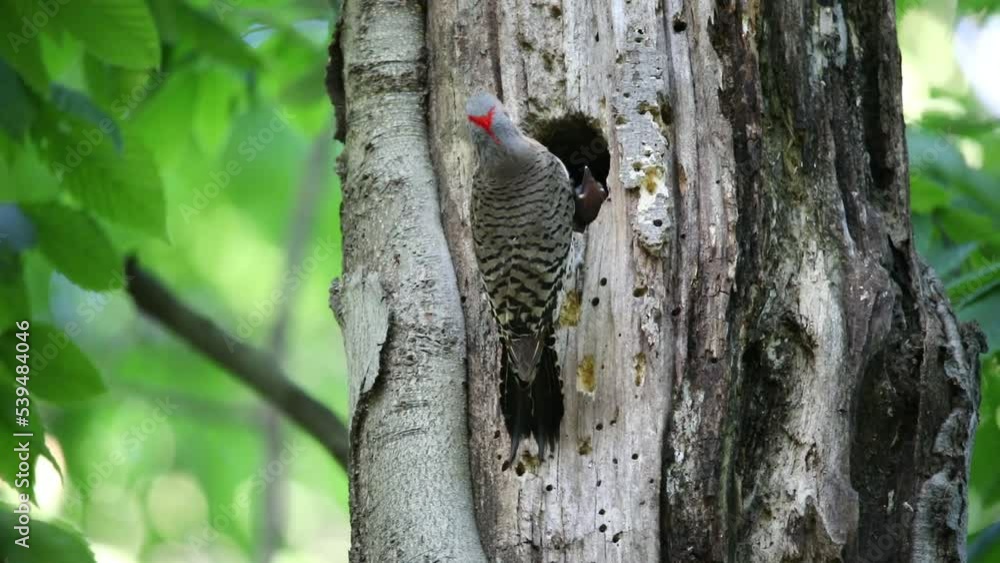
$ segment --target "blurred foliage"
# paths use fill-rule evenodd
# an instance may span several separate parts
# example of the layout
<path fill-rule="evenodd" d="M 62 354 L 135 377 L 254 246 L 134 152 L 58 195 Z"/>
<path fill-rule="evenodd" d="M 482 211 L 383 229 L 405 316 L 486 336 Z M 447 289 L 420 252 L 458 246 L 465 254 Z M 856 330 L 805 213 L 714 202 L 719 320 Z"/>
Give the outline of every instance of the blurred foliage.
<path fill-rule="evenodd" d="M 31 416 L 26 428 L 0 416 L 0 450 L 13 450 L 12 431 L 31 431 L 34 469 L 24 488 L 33 490 L 32 561 L 96 561 L 107 563 L 251 560 L 259 545 L 264 482 L 283 480 L 289 514 L 278 561 L 331 561 L 331 554 L 347 555 L 346 476 L 321 449 L 291 427 L 285 433 L 289 467 L 267 468 L 259 402 L 249 391 L 136 312 L 122 290 L 122 257 L 135 252 L 194 306 L 253 344 L 266 347 L 279 303 L 271 293 L 292 276 L 298 283 L 285 366 L 301 385 L 343 414 L 347 403 L 342 350 L 325 305 L 326 283 L 339 272 L 338 179 L 332 176 L 331 111 L 322 86 L 332 6 L 325 0 L 0 0 L 0 210 L 0 348 L 12 351 L 23 338 L 13 323 L 29 318 Z M 993 102 L 1000 90 L 972 59 L 986 55 L 958 31 L 1000 26 L 998 0 L 899 0 L 898 10 L 910 159 L 914 235 L 920 253 L 934 267 L 962 320 L 977 320 L 995 351 L 1000 337 L 1000 130 Z M 970 557 L 975 562 L 1000 563 L 1000 472 L 1000 357 L 993 351 L 983 359 L 983 400 L 973 460 L 969 515 Z M 303 264 L 285 265 L 286 245 L 298 193 L 307 182 L 321 182 L 324 194 Z M 0 541 L 10 546 L 18 490 L 0 489 Z M 0 380 L 0 405 L 15 403 L 17 380 Z M 0 457 L 0 480 L 18 480 L 13 457 Z M 14 374 L 20 359 L 0 354 L 0 370 Z"/>
<path fill-rule="evenodd" d="M 238 382 L 138 313 L 123 290 L 123 257 L 134 253 L 188 302 L 242 339 L 265 348 L 286 296 L 291 321 L 284 364 L 297 382 L 343 415 L 348 405 L 342 351 L 325 301 L 329 280 L 339 273 L 339 185 L 333 171 L 332 112 L 322 84 L 334 4 L 326 0 L 0 0 L 0 289 L 0 369 L 11 375 L 21 363 L 13 352 L 22 332 L 28 333 L 29 426 L 21 428 L 8 416 L 0 417 L 0 449 L 17 448 L 10 433 L 32 431 L 33 470 L 24 486 L 0 485 L 1 553 L 12 561 L 129 563 L 133 562 L 250 561 L 259 550 L 265 484 L 281 479 L 289 512 L 276 561 L 346 561 L 348 539 L 346 474 L 296 427 L 281 433 L 290 463 L 267 465 L 261 402 Z M 287 246 L 299 195 L 307 186 L 321 194 L 302 263 L 286 264 Z M 31 552 L 11 552 L 13 508 L 25 490 L 33 490 Z M 18 480 L 15 456 L 0 456 L 0 479 L 10 484 Z M 0 380 L 0 403 L 10 406 L 19 397 L 15 379 Z M 15 330 L 15 321 L 31 319 L 28 331 Z M 276 297 L 284 283 L 297 291 Z"/>

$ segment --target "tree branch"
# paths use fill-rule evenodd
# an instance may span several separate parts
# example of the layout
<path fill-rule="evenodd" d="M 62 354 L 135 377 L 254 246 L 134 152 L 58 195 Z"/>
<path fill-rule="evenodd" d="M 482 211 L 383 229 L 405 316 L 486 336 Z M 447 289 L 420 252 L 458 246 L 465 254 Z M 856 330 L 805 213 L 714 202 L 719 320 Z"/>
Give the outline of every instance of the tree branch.
<path fill-rule="evenodd" d="M 272 356 L 242 342 L 184 304 L 151 274 L 142 269 L 134 255 L 126 260 L 125 268 L 128 292 L 139 309 L 165 326 L 189 345 L 214 361 L 254 390 L 313 437 L 346 469 L 349 463 L 348 429 L 334 413 L 290 380 Z"/>

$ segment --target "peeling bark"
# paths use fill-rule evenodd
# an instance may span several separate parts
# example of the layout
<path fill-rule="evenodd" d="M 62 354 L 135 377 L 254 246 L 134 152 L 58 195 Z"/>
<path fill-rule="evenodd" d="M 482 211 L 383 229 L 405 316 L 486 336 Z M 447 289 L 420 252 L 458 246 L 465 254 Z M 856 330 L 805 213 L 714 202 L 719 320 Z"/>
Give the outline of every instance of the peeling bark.
<path fill-rule="evenodd" d="M 894 6 L 891 2 L 647 0 L 436 0 L 432 2 L 348 0 L 341 49 L 347 118 L 344 212 L 346 281 L 340 293 L 351 369 L 354 411 L 352 489 L 355 560 L 626 561 L 963 561 L 968 467 L 978 403 L 978 354 L 985 345 L 976 329 L 959 326 L 935 277 L 919 260 L 912 245 Z M 509 445 L 497 405 L 499 350 L 470 243 L 468 209 L 474 156 L 466 138 L 465 98 L 479 89 L 497 92 L 516 121 L 560 155 L 574 174 L 585 164 L 602 171 L 611 194 L 599 218 L 573 243 L 580 260 L 563 307 L 558 335 L 567 412 L 556 456 L 540 464 L 528 451 L 509 468 L 503 464 Z M 399 420 L 415 403 L 435 416 L 407 426 Z M 447 521 L 449 541 L 431 531 Z"/>

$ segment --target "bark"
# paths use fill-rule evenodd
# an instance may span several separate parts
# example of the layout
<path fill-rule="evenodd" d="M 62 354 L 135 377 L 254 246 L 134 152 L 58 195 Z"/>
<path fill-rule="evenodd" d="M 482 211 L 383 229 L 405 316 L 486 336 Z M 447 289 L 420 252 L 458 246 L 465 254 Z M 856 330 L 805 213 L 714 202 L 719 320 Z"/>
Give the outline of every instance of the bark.
<path fill-rule="evenodd" d="M 348 0 L 340 44 L 333 47 L 332 99 L 346 111 L 345 268 L 355 313 L 342 315 L 357 402 L 352 422 L 352 516 L 355 560 L 480 560 L 501 561 L 963 561 L 968 467 L 979 397 L 978 354 L 984 345 L 977 330 L 958 325 L 938 282 L 916 255 L 911 238 L 899 57 L 892 2 L 794 2 L 467 0 L 404 1 Z M 575 242 L 580 259 L 558 332 L 567 412 L 556 457 L 541 463 L 528 453 L 506 468 L 507 439 L 497 405 L 498 345 L 471 249 L 467 212 L 474 155 L 465 137 L 464 98 L 478 89 L 496 92 L 523 127 L 562 157 L 574 173 L 588 163 L 612 192 L 598 220 Z M 418 403 L 436 415 L 400 423 L 400 414 Z"/>
<path fill-rule="evenodd" d="M 440 223 L 436 178 L 431 164 L 425 104 L 427 87 L 422 8 L 414 2 L 352 1 L 343 6 L 341 41 L 344 94 L 348 103 L 337 115 L 346 131 L 346 148 L 341 158 L 343 185 L 344 276 L 331 289 L 331 304 L 343 328 L 350 375 L 352 562 L 417 561 L 485 561 L 474 521 L 468 455 L 465 399 L 464 326 L 454 272 Z"/>

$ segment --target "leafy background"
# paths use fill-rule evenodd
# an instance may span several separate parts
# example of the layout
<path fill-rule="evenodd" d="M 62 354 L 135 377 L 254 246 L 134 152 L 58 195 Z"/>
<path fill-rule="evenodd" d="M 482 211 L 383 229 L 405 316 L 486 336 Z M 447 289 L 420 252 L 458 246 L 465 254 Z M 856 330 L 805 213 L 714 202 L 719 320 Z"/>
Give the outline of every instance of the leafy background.
<path fill-rule="evenodd" d="M 248 389 L 137 312 L 122 288 L 121 263 L 134 253 L 188 303 L 249 343 L 275 352 L 296 382 L 344 416 L 347 398 L 342 348 L 325 301 L 329 280 L 339 273 L 339 183 L 332 161 L 340 148 L 330 141 L 333 114 L 322 86 L 334 2 L 314 0 L 0 0 L 0 328 L 0 350 L 12 350 L 17 342 L 13 321 L 31 317 L 34 367 L 31 383 L 35 495 L 32 561 L 135 563 L 274 561 L 282 563 L 346 561 L 349 542 L 346 476 L 321 448 L 293 427 L 277 423 Z M 996 0 L 908 0 L 898 4 L 915 233 L 920 253 L 935 267 L 962 318 L 980 322 L 994 351 L 1000 344 L 1000 84 L 993 54 L 1000 51 L 1000 5 Z M 983 359 L 983 403 L 973 462 L 969 517 L 971 561 L 1000 563 L 1000 357 L 995 351 Z M 0 543 L 11 545 L 13 489 L 0 483 Z M 12 420 L 0 416 L 0 451 L 9 451 Z M 13 380 L 0 380 L 0 405 L 14 403 Z M 9 483 L 17 474 L 9 455 L 0 460 L 0 479 Z M 287 347 L 273 334 L 287 320 Z M 13 373 L 14 358 L 2 356 L 3 373 Z M 30 561 L 12 551 L 9 562 Z M 274 463 L 283 451 L 291 461 Z M 276 540 L 263 530 L 281 530 Z"/>
<path fill-rule="evenodd" d="M 325 300 L 330 279 L 339 273 L 339 182 L 333 172 L 332 113 L 323 80 L 333 10 L 327 0 L 0 0 L 0 203 L 0 268 L 0 348 L 14 350 L 13 321 L 31 317 L 33 357 L 52 341 L 59 353 L 31 373 L 32 419 L 50 454 L 36 461 L 32 562 L 92 561 L 88 548 L 101 563 L 155 562 L 345 561 L 349 542 L 346 476 L 325 451 L 291 425 L 272 426 L 258 398 L 219 368 L 137 312 L 122 286 L 121 264 L 132 253 L 188 303 L 248 343 L 270 349 L 275 324 L 287 313 L 288 331 L 282 363 L 298 384 L 341 414 L 347 414 L 347 390 L 340 339 Z M 263 484 L 276 487 L 283 540 L 265 546 L 263 513 L 274 513 Z M 306 219 L 309 233 L 296 264 L 287 264 L 290 240 Z M 0 542 L 10 547 L 9 506 L 0 507 Z M 9 482 L 14 471 L 12 455 L 0 457 L 0 478 Z M 13 388 L 6 379 L 0 387 L 0 404 L 13 405 Z M 292 461 L 269 465 L 268 442 Z M 291 280 L 296 289 L 277 301 L 271 294 Z M 59 531 L 82 531 L 84 544 Z M 3 486 L 3 500 L 13 503 L 12 489 Z M 304 219 L 301 201 L 314 201 Z M 52 530 L 42 530 L 38 520 L 54 522 Z"/>

